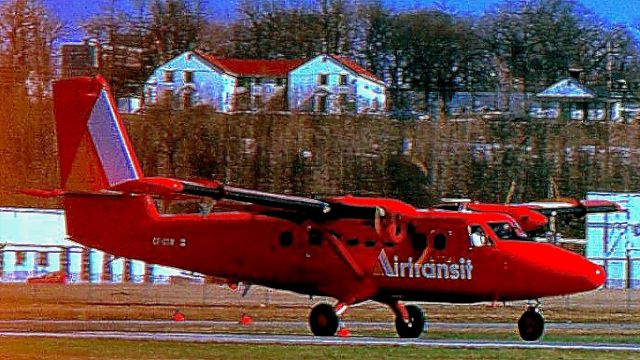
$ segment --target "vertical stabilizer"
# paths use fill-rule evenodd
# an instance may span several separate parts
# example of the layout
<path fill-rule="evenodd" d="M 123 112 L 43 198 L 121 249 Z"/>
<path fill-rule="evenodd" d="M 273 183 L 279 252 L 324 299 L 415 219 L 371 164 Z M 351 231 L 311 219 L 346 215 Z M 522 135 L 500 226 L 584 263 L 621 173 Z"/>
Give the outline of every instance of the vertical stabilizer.
<path fill-rule="evenodd" d="M 82 191 L 96 191 L 109 188 L 128 180 L 138 179 L 142 176 L 141 171 L 122 121 L 114 105 L 115 103 L 108 86 L 101 76 L 83 77 L 59 81 L 54 84 L 54 109 L 60 164 L 61 186 L 63 190 Z"/>

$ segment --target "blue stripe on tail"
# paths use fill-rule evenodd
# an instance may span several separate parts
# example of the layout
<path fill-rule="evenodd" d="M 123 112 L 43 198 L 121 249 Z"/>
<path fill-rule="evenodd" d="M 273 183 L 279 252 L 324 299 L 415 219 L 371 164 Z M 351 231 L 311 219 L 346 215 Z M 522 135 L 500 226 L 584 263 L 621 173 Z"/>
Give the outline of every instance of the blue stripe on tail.
<path fill-rule="evenodd" d="M 133 161 L 133 157 L 124 139 L 122 130 L 119 125 L 119 123 L 106 91 L 102 90 L 92 111 L 88 123 L 88 129 L 91 136 L 110 186 L 113 186 L 128 180 L 140 178 Z"/>

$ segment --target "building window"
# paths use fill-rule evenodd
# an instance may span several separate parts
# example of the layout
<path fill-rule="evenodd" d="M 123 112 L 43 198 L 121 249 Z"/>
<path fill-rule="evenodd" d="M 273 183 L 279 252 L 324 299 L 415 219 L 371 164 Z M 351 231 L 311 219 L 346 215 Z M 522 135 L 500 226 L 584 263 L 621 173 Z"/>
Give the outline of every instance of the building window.
<path fill-rule="evenodd" d="M 21 266 L 25 265 L 26 261 L 26 253 L 23 251 L 16 251 L 15 254 L 16 258 L 15 259 L 15 265 L 17 266 Z"/>
<path fill-rule="evenodd" d="M 163 91 L 162 89 L 162 94 L 161 99 L 164 101 L 170 101 L 173 97 L 173 91 L 170 89 L 164 89 Z"/>
<path fill-rule="evenodd" d="M 326 86 L 328 83 L 328 75 L 326 74 L 319 74 L 318 77 L 318 84 L 322 86 Z"/>
<path fill-rule="evenodd" d="M 45 252 L 39 252 L 38 255 L 38 259 L 37 261 L 39 266 L 42 267 L 48 267 L 49 263 L 49 253 Z"/>
<path fill-rule="evenodd" d="M 193 72 L 191 71 L 184 71 L 183 77 L 184 83 L 193 83 Z"/>
<path fill-rule="evenodd" d="M 348 75 L 345 74 L 341 74 L 339 77 L 339 85 L 342 86 L 346 86 L 347 84 L 348 79 Z"/>
<path fill-rule="evenodd" d="M 317 98 L 318 103 L 317 104 L 317 111 L 321 113 L 326 113 L 327 111 L 327 101 L 328 97 L 325 95 L 321 95 L 317 96 Z"/>
<path fill-rule="evenodd" d="M 173 70 L 165 70 L 164 73 L 164 82 L 173 82 Z"/>
<path fill-rule="evenodd" d="M 191 91 L 185 91 L 183 94 L 183 106 L 184 108 L 188 108 L 192 106 L 192 95 Z"/>
<path fill-rule="evenodd" d="M 347 107 L 347 94 L 339 94 L 338 98 L 340 109 L 343 111 L 345 111 Z"/>

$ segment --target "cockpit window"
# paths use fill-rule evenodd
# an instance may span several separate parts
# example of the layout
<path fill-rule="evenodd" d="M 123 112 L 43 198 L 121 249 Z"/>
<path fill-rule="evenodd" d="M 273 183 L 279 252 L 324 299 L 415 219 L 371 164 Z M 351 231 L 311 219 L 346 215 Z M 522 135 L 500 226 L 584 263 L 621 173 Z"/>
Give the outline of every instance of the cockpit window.
<path fill-rule="evenodd" d="M 520 228 L 509 223 L 505 222 L 499 223 L 490 223 L 489 225 L 498 238 L 503 239 L 526 239 L 527 237 L 526 233 Z"/>
<path fill-rule="evenodd" d="M 475 247 L 480 247 L 485 246 L 487 242 L 487 238 L 481 226 L 477 225 L 472 225 L 470 226 L 469 227 L 469 233 L 471 245 Z"/>

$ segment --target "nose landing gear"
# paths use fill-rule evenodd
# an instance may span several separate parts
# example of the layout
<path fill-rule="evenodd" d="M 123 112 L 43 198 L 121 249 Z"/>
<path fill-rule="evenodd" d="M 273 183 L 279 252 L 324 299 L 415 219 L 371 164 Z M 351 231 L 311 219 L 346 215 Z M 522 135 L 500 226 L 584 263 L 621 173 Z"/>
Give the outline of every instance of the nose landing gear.
<path fill-rule="evenodd" d="M 540 339 L 544 332 L 545 325 L 545 321 L 543 316 L 540 311 L 538 305 L 534 306 L 529 305 L 518 321 L 518 329 L 520 337 L 525 341 L 535 341 Z"/>
<path fill-rule="evenodd" d="M 425 326 L 425 315 L 421 308 L 415 305 L 405 305 L 398 301 L 391 305 L 392 308 L 396 316 L 395 321 L 395 325 L 398 336 L 402 338 L 418 338 L 423 333 Z"/>

